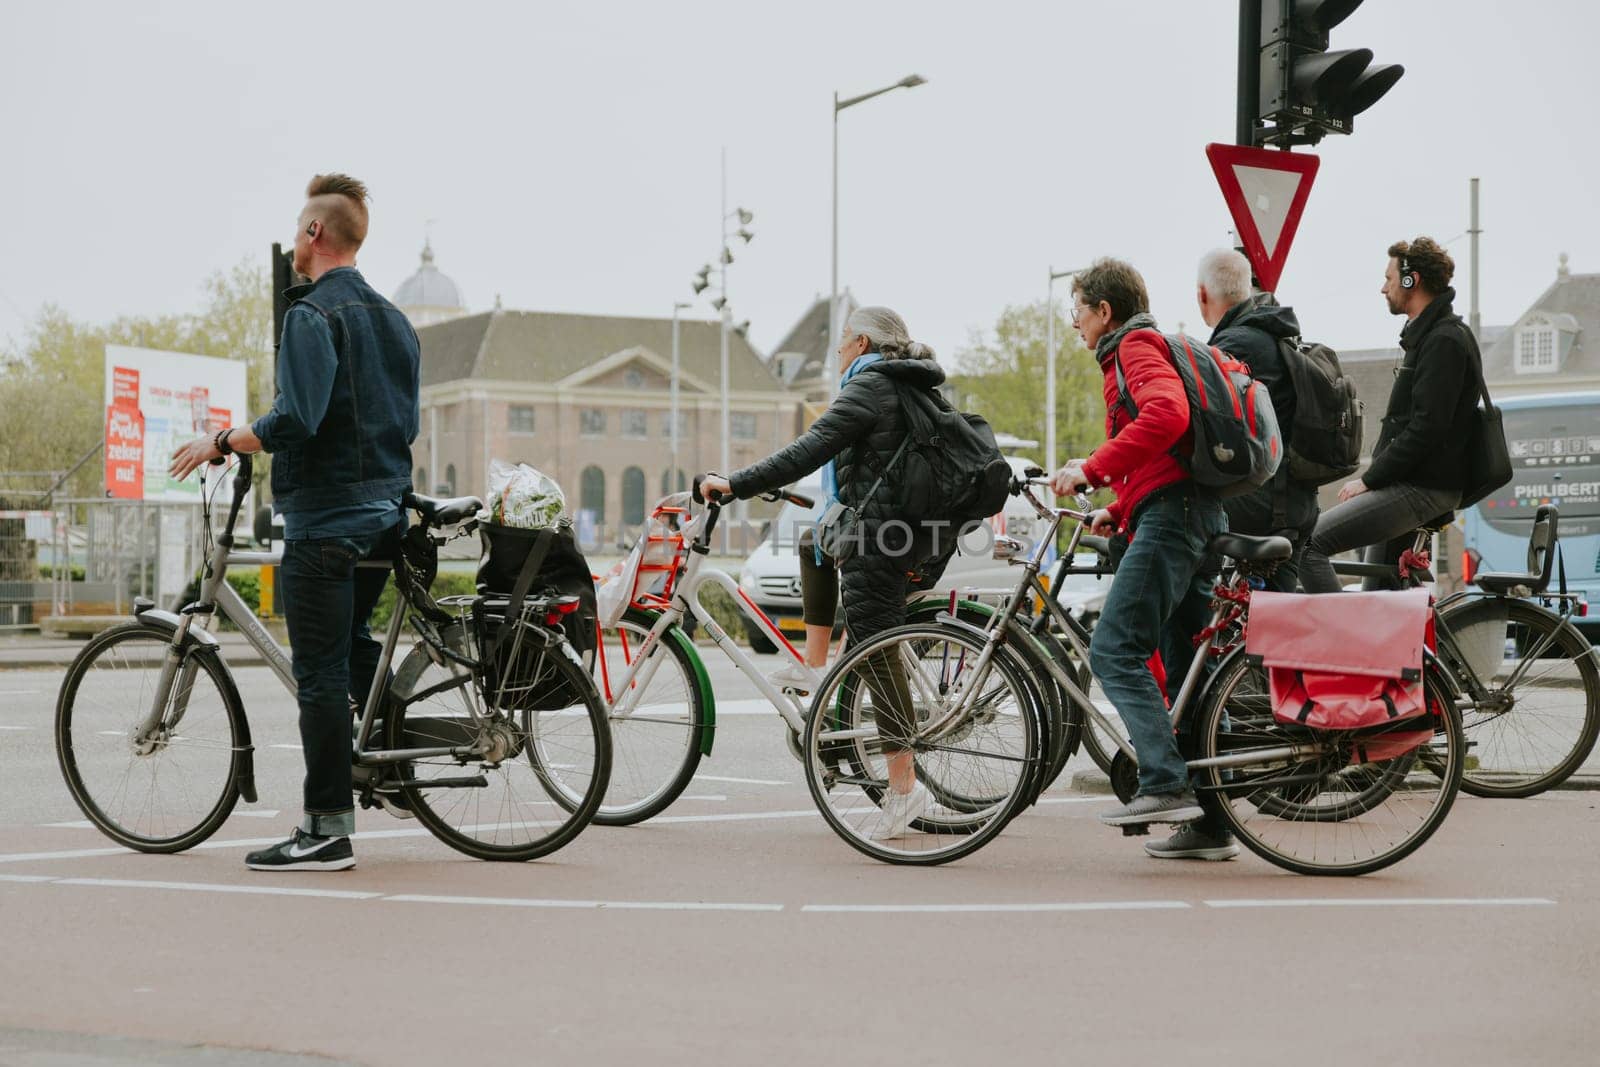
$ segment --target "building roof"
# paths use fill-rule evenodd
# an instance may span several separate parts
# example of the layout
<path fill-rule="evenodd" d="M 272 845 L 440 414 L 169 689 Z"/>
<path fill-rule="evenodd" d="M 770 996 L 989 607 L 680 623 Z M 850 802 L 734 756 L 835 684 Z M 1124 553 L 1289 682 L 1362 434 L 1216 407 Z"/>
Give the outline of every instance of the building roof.
<path fill-rule="evenodd" d="M 1527 385 L 1548 375 L 1519 375 L 1514 368 L 1516 329 L 1537 318 L 1552 323 L 1561 334 L 1559 371 L 1562 376 L 1587 378 L 1600 376 L 1600 274 L 1572 274 L 1567 271 L 1563 255 L 1555 280 L 1524 312 L 1512 326 L 1502 331 L 1493 343 L 1484 345 L 1485 379 L 1491 383 Z"/>
<path fill-rule="evenodd" d="M 803 390 L 820 387 L 827 356 L 833 346 L 830 330 L 828 300 L 827 296 L 818 296 L 773 351 L 769 364 L 775 376 L 788 387 Z M 840 294 L 843 313 L 847 315 L 858 306 L 847 288 Z"/>
<path fill-rule="evenodd" d="M 418 270 L 400 284 L 394 295 L 393 303 L 402 310 L 412 308 L 465 309 L 465 304 L 458 287 L 454 281 L 435 267 L 431 243 L 425 241 Z"/>
<path fill-rule="evenodd" d="M 548 384 L 558 382 L 616 353 L 639 346 L 669 360 L 672 350 L 672 320 L 558 313 L 495 310 L 418 328 L 422 352 L 422 382 L 425 386 L 469 378 Z M 720 382 L 720 323 L 684 320 L 680 322 L 680 356 L 683 373 L 710 382 Z M 729 331 L 730 388 L 737 391 L 779 392 L 783 388 L 753 347 L 737 332 Z"/>

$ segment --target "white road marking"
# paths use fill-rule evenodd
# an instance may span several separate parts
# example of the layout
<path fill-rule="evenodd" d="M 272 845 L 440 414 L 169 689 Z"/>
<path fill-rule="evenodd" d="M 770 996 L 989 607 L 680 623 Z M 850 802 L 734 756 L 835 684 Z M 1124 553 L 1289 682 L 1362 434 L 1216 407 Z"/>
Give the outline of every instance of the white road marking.
<path fill-rule="evenodd" d="M 1141 901 L 1109 901 L 970 904 L 931 904 L 913 905 L 891 904 L 807 904 L 800 909 L 804 912 L 853 913 L 1001 913 L 1122 911 L 1173 910 L 1190 909 L 1193 905 L 1187 902 L 1172 900 L 1145 900 Z"/>
<path fill-rule="evenodd" d="M 724 716 L 769 716 L 776 717 L 780 714 L 766 698 L 753 698 L 740 700 L 718 701 L 715 707 L 715 714 L 718 719 Z"/>
<path fill-rule="evenodd" d="M 236 809 L 232 814 L 239 817 L 270 819 L 279 817 L 281 812 L 275 809 L 259 810 L 251 810 L 245 811 Z"/>
<path fill-rule="evenodd" d="M 135 888 L 259 895 L 269 895 L 347 899 L 371 899 L 381 897 L 382 893 L 347 890 L 327 890 L 265 885 L 243 885 L 136 880 L 83 878 L 54 879 L 54 885 L 80 886 L 104 888 Z"/>
<path fill-rule="evenodd" d="M 55 881 L 57 877 L 50 875 L 8 875 L 0 874 L 0 883 L 27 883 L 50 882 Z"/>
<path fill-rule="evenodd" d="M 40 825 L 45 828 L 94 829 L 94 824 L 87 820 L 71 821 L 42 824 Z"/>
<path fill-rule="evenodd" d="M 787 781 L 764 779 L 755 779 L 704 774 L 695 774 L 692 779 L 696 781 L 707 781 L 738 784 L 744 784 L 778 786 L 792 784 Z"/>
<path fill-rule="evenodd" d="M 0 690 L 0 696 L 21 695 L 38 695 L 44 691 L 36 689 L 9 689 L 7 690 Z"/>
<path fill-rule="evenodd" d="M 1104 803 L 1112 799 L 1107 796 L 1084 796 L 1080 797 L 1060 797 L 1039 799 L 1036 804 L 1043 805 L 1073 804 L 1084 803 Z"/>
<path fill-rule="evenodd" d="M 428 903 L 458 905 L 603 910 L 735 911 L 748 912 L 782 912 L 785 906 L 781 904 L 727 902 L 682 902 L 575 900 L 446 896 L 404 894 L 383 897 L 385 901 L 405 903 Z"/>
<path fill-rule="evenodd" d="M 303 746 L 299 744 L 282 743 L 280 744 L 273 744 L 267 747 L 274 749 L 279 749 L 300 751 L 303 750 Z"/>
<path fill-rule="evenodd" d="M 1208 900 L 1204 902 L 1208 907 L 1221 909 L 1230 908 L 1340 907 L 1387 906 L 1552 906 L 1558 902 L 1547 898 L 1284 898 L 1280 899 L 1238 899 Z"/>
<path fill-rule="evenodd" d="M 711 794 L 703 795 L 693 795 L 685 794 L 680 796 L 678 800 L 691 801 L 724 802 L 728 800 L 728 796 Z"/>
<path fill-rule="evenodd" d="M 33 727 L 25 725 L 0 725 L 0 730 L 17 731 L 25 731 L 33 729 Z"/>
<path fill-rule="evenodd" d="M 661 816 L 648 820 L 644 825 L 653 825 L 667 823 L 686 823 L 798 818 L 803 817 L 821 817 L 815 809 L 788 811 L 716 814 L 710 815 Z"/>

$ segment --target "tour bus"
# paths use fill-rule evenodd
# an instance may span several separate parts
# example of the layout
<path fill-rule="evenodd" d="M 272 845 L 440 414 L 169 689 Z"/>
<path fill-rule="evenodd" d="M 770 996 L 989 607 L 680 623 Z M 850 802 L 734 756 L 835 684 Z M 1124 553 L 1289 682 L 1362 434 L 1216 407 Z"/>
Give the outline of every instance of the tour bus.
<path fill-rule="evenodd" d="M 1464 578 L 1478 571 L 1523 571 L 1532 519 L 1539 504 L 1554 504 L 1559 510 L 1558 535 L 1568 589 L 1581 595 L 1588 606 L 1600 605 L 1600 472 L 1600 391 L 1509 397 L 1496 401 L 1503 413 L 1504 427 L 1514 471 L 1512 481 L 1464 513 Z M 1600 640 L 1600 607 L 1594 607 L 1587 616 L 1573 619 L 1592 642 Z"/>

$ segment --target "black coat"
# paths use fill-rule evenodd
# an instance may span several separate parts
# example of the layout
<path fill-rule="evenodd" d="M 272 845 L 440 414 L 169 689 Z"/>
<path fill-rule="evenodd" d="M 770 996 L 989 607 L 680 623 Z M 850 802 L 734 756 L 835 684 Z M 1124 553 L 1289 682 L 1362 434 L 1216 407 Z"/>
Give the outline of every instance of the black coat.
<path fill-rule="evenodd" d="M 834 459 L 841 503 L 859 508 L 864 535 L 859 551 L 841 569 L 841 594 L 852 640 L 859 642 L 905 621 L 906 595 L 912 587 L 927 588 L 936 583 L 956 546 L 955 530 L 918 530 L 908 546 L 897 531 L 880 540 L 876 534 L 883 523 L 898 519 L 895 506 L 902 497 L 896 478 L 905 461 L 886 477 L 875 495 L 867 496 L 909 434 L 901 409 L 898 390 L 909 388 L 933 389 L 945 381 L 944 369 L 931 360 L 898 359 L 875 362 L 853 377 L 805 434 L 774 454 L 731 475 L 729 482 L 735 496 L 745 498 L 798 481 Z"/>
<path fill-rule="evenodd" d="M 1405 353 L 1394 383 L 1370 467 L 1361 478 L 1370 490 L 1400 483 L 1444 490 L 1462 490 L 1467 479 L 1463 460 L 1474 429 L 1474 413 L 1479 397 L 1477 382 L 1481 358 L 1475 339 L 1461 317 L 1453 312 L 1454 289 L 1447 288 L 1401 331 L 1401 346 Z"/>
<path fill-rule="evenodd" d="M 1222 316 L 1208 342 L 1247 365 L 1253 377 L 1266 387 L 1285 441 L 1291 438 L 1297 405 L 1293 383 L 1279 348 L 1279 340 L 1299 337 L 1301 328 L 1292 308 L 1277 305 L 1269 294 L 1261 294 L 1236 304 Z M 1255 535 L 1265 535 L 1288 531 L 1309 533 L 1319 512 L 1316 488 L 1296 483 L 1281 475 L 1253 492 L 1224 500 L 1232 531 Z M 1282 515 L 1281 521 L 1274 521 L 1276 513 Z"/>

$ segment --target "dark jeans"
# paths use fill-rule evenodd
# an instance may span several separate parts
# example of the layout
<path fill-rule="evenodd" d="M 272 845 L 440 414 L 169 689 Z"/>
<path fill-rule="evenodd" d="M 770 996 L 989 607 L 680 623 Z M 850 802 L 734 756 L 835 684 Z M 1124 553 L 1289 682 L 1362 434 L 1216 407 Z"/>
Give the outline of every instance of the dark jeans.
<path fill-rule="evenodd" d="M 1271 495 L 1256 493 L 1228 499 L 1225 503 L 1230 532 L 1259 536 L 1277 535 L 1287 537 L 1294 547 L 1291 558 L 1278 564 L 1265 579 L 1267 589 L 1276 592 L 1298 592 L 1305 553 L 1317 522 L 1317 505 L 1314 492 L 1296 487 L 1289 492 L 1308 499 L 1291 498 L 1291 506 L 1285 509 L 1285 520 L 1308 514 L 1298 525 L 1282 525 L 1275 523 Z"/>
<path fill-rule="evenodd" d="M 351 698 L 364 705 L 381 657 L 381 644 L 372 638 L 367 623 L 390 573 L 386 568 L 356 568 L 363 559 L 391 559 L 397 551 L 403 524 L 381 532 L 361 536 L 285 541 L 280 575 L 300 712 L 299 724 L 306 767 L 303 831 L 321 836 L 342 836 L 353 832 Z"/>
<path fill-rule="evenodd" d="M 1454 509 L 1460 500 L 1460 492 L 1399 484 L 1362 493 L 1322 513 L 1308 545 L 1301 571 L 1301 583 L 1307 593 L 1342 592 L 1342 585 L 1328 557 L 1344 551 L 1366 547 L 1366 562 L 1393 563 L 1402 550 L 1410 545 L 1412 533 L 1422 524 Z M 1366 579 L 1362 587 L 1370 590 L 1388 587 L 1381 579 Z"/>
<path fill-rule="evenodd" d="M 1188 775 L 1162 694 L 1147 663 L 1159 649 L 1167 675 L 1169 692 L 1176 694 L 1196 655 L 1191 637 L 1209 622 L 1212 582 L 1205 565 L 1209 540 L 1228 528 L 1220 501 L 1184 488 L 1145 503 L 1136 516 L 1132 540 L 1116 567 L 1116 574 L 1090 644 L 1090 664 L 1107 697 L 1122 718 L 1139 761 L 1139 795 L 1171 793 L 1187 788 Z"/>

